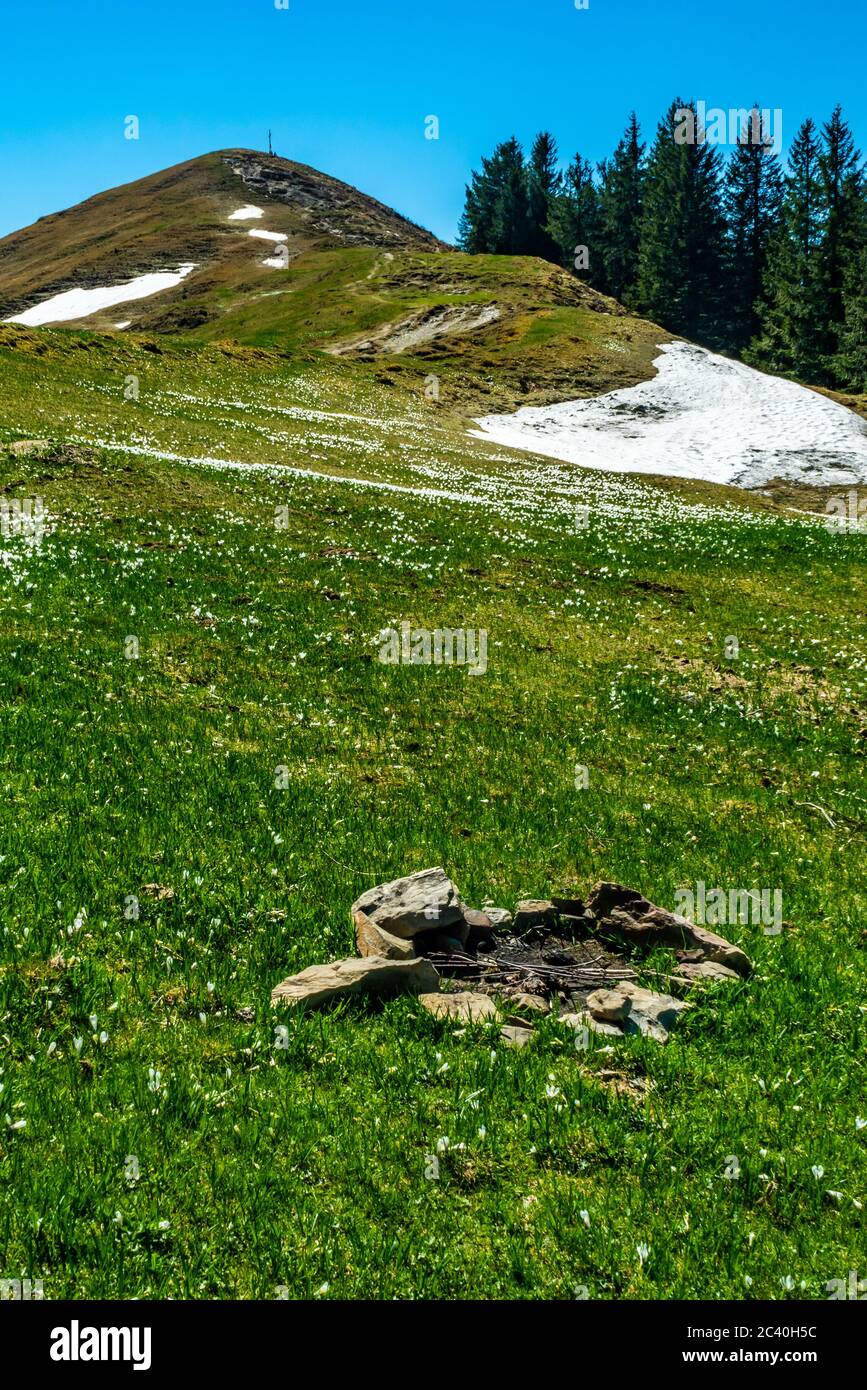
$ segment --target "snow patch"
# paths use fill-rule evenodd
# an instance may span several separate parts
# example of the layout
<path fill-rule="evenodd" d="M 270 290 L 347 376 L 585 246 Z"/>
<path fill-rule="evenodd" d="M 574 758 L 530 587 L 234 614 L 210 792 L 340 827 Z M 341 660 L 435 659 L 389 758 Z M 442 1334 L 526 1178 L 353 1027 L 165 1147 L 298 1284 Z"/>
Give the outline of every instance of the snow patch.
<path fill-rule="evenodd" d="M 286 234 L 268 231 L 260 229 L 250 229 L 248 235 L 252 237 L 277 242 L 284 242 L 288 241 L 288 235 Z"/>
<path fill-rule="evenodd" d="M 124 284 L 87 289 L 77 288 L 58 294 L 4 321 L 34 326 L 80 319 L 117 304 L 146 298 L 177 285 L 195 269 L 195 263 L 180 265 L 175 271 L 155 272 L 142 275 Z"/>
<path fill-rule="evenodd" d="M 115 329 L 120 330 L 128 328 L 132 322 L 129 320 L 125 320 L 116 323 L 113 325 Z"/>
<path fill-rule="evenodd" d="M 766 374 L 688 343 L 663 344 L 653 380 L 603 395 L 544 407 L 526 407 L 511 415 L 493 415 L 477 419 L 473 436 L 599 470 L 677 476 L 745 487 L 762 487 L 775 477 L 817 485 L 846 485 L 867 482 L 867 423 L 846 408 L 805 387 Z"/>
<path fill-rule="evenodd" d="M 252 220 L 260 218 L 264 215 L 262 209 L 254 205 L 246 205 L 237 209 L 229 215 L 228 221 L 237 221 Z"/>

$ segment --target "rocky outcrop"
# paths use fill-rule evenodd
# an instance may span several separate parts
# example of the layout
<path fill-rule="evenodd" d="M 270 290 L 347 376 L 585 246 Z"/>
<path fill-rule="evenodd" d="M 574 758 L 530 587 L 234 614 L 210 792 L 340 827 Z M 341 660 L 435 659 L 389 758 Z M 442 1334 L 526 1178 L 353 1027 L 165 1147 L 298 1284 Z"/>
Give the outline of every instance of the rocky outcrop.
<path fill-rule="evenodd" d="M 282 203 L 295 209 L 311 229 L 330 241 L 349 246 L 377 246 L 429 252 L 450 249 L 435 236 L 356 188 L 310 167 L 275 155 L 238 148 L 222 152 L 222 159 L 242 181 L 252 197 Z"/>
<path fill-rule="evenodd" d="M 15 458 L 21 458 L 41 455 L 51 447 L 51 441 L 43 439 L 26 439 L 15 441 L 5 446 Z"/>

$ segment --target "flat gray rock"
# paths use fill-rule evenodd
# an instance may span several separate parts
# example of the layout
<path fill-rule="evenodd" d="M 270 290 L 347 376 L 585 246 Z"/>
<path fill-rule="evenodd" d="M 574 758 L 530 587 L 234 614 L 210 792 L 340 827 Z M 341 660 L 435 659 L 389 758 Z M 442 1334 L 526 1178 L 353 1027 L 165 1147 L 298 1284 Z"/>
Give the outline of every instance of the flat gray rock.
<path fill-rule="evenodd" d="M 419 994 L 436 992 L 439 988 L 439 976 L 430 961 L 420 958 L 407 961 L 391 960 L 379 957 L 341 959 L 326 965 L 314 965 L 296 975 L 289 977 L 276 986 L 271 995 L 271 1004 L 314 1009 L 327 1005 L 337 999 L 354 996 L 388 997 L 404 992 Z"/>
<path fill-rule="evenodd" d="M 471 991 L 460 992 L 440 992 L 421 995 L 419 1001 L 423 1007 L 435 1017 L 476 1023 L 497 1020 L 498 1012 L 493 1000 L 489 996 Z"/>
<path fill-rule="evenodd" d="M 503 1026 L 500 1031 L 501 1037 L 508 1046 L 515 1047 L 523 1047 L 533 1038 L 533 1032 L 531 1028 L 507 1024 Z"/>
<path fill-rule="evenodd" d="M 680 963 L 677 968 L 678 974 L 672 980 L 692 985 L 703 980 L 712 981 L 739 981 L 742 977 L 738 972 L 725 965 L 709 960 L 704 960 L 699 962 Z"/>

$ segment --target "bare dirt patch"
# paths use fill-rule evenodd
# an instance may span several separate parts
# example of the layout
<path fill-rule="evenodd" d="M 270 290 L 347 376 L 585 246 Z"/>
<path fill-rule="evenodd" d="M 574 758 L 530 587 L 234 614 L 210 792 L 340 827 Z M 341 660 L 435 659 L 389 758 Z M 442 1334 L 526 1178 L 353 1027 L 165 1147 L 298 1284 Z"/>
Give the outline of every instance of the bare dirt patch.
<path fill-rule="evenodd" d="M 499 320 L 503 315 L 501 308 L 494 304 L 482 305 L 436 306 L 411 315 L 397 323 L 388 323 L 363 338 L 334 346 L 327 350 L 335 355 L 384 355 L 401 354 L 426 345 L 440 338 L 468 334 Z"/>

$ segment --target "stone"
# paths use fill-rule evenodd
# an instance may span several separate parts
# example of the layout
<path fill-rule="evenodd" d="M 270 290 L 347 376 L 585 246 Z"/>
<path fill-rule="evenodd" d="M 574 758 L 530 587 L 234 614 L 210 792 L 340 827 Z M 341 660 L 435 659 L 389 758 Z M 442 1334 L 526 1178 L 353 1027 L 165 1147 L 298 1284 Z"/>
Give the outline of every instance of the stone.
<path fill-rule="evenodd" d="M 692 938 L 698 947 L 703 951 L 706 962 L 726 967 L 742 977 L 750 975 L 752 971 L 752 964 L 746 953 L 732 943 L 701 926 L 689 924 Z"/>
<path fill-rule="evenodd" d="M 557 912 L 551 900 L 522 900 L 517 905 L 514 917 L 514 929 L 518 934 L 537 928 L 553 930 L 557 925 Z"/>
<path fill-rule="evenodd" d="M 577 1012 L 568 1012 L 558 1015 L 558 1021 L 570 1027 L 577 1032 L 584 1028 L 599 1034 L 617 1037 L 624 1037 L 623 1026 L 595 1018 L 588 1011 L 579 1011 Z"/>
<path fill-rule="evenodd" d="M 464 921 L 471 931 L 493 931 L 493 923 L 487 912 L 479 912 L 474 908 L 464 908 Z"/>
<path fill-rule="evenodd" d="M 27 457 L 44 453 L 51 447 L 51 441 L 44 439 L 26 439 L 13 442 L 8 445 L 9 452 L 15 457 Z"/>
<path fill-rule="evenodd" d="M 637 1031 L 660 1042 L 666 1042 L 679 1014 L 691 1006 L 670 995 L 647 990 L 631 983 L 622 986 L 622 991 L 629 996 L 631 1006 L 628 1017 L 623 1020 L 622 1027 L 626 1033 Z"/>
<path fill-rule="evenodd" d="M 527 974 L 523 978 L 521 992 L 532 995 L 547 996 L 550 988 L 550 982 L 539 975 Z"/>
<path fill-rule="evenodd" d="M 141 893 L 152 900 L 158 902 L 170 902 L 174 900 L 175 896 L 174 890 L 170 887 L 156 883 L 148 883 L 141 886 Z"/>
<path fill-rule="evenodd" d="M 629 995 L 618 989 L 598 989 L 589 995 L 587 999 L 587 1007 L 595 1019 L 610 1022 L 620 1022 L 628 1016 L 632 1007 L 632 1001 Z"/>
<path fill-rule="evenodd" d="M 489 907 L 484 910 L 492 926 L 496 930 L 504 930 L 511 926 L 513 920 L 512 913 L 505 909 L 494 907 Z"/>
<path fill-rule="evenodd" d="M 613 882 L 602 881 L 595 884 L 588 898 L 588 907 L 599 920 L 606 918 L 613 908 L 623 908 L 629 910 L 637 909 L 639 914 L 652 906 L 640 893 Z"/>
<path fill-rule="evenodd" d="M 468 951 L 472 954 L 492 951 L 496 946 L 494 923 L 488 911 L 471 909 L 464 906 L 464 917 L 466 924 L 467 935 L 465 944 Z"/>
<path fill-rule="evenodd" d="M 629 1009 L 625 1016 L 617 1020 L 592 1013 L 589 1004 L 594 995 L 588 996 L 586 1010 L 560 1015 L 558 1020 L 577 1030 L 583 1027 L 600 1034 L 621 1037 L 642 1034 L 662 1043 L 666 1042 L 679 1014 L 692 1006 L 667 994 L 647 990 L 630 982 L 619 984 L 617 991 L 595 991 L 595 995 L 616 993 L 629 999 Z"/>
<path fill-rule="evenodd" d="M 508 1024 L 501 1028 L 500 1035 L 508 1046 L 520 1048 L 526 1045 L 533 1038 L 533 1030 L 527 1027 Z"/>
<path fill-rule="evenodd" d="M 429 993 L 421 994 L 419 1000 L 422 1006 L 436 1018 L 458 1020 L 464 1022 L 481 1023 L 498 1019 L 498 1011 L 492 999 L 486 995 L 469 991 L 446 993 Z"/>
<path fill-rule="evenodd" d="M 353 913 L 356 930 L 356 940 L 359 952 L 362 957 L 378 957 L 395 960 L 413 959 L 416 953 L 412 940 L 404 940 L 394 936 L 372 922 L 360 909 Z"/>
<path fill-rule="evenodd" d="M 359 910 L 377 926 L 399 939 L 409 939 L 422 932 L 434 930 L 444 930 L 463 923 L 462 906 L 457 889 L 441 868 L 435 867 L 368 889 L 352 906 L 353 918 Z"/>
<path fill-rule="evenodd" d="M 537 1014 L 547 1014 L 551 1008 L 546 1000 L 538 996 L 521 991 L 510 991 L 501 995 L 511 1007 L 522 1008 Z"/>
<path fill-rule="evenodd" d="M 611 1086 L 617 1093 L 631 1098 L 636 1097 L 644 1097 L 653 1086 L 648 1077 L 641 1076 L 631 1077 L 622 1072 L 609 1069 L 601 1069 L 594 1073 L 594 1079 L 605 1085 Z"/>
<path fill-rule="evenodd" d="M 671 977 L 673 981 L 690 985 L 702 980 L 717 981 L 736 981 L 742 978 L 737 972 L 729 967 L 709 960 L 694 963 L 690 962 L 682 963 L 678 966 L 679 975 Z"/>
<path fill-rule="evenodd" d="M 314 965 L 299 973 L 284 980 L 271 993 L 271 1004 L 308 1008 L 319 1008 L 341 998 L 361 995 L 386 998 L 406 991 L 417 994 L 436 992 L 439 988 L 439 976 L 430 961 L 421 958 L 405 961 L 392 960 L 380 957 L 342 959 L 325 965 Z"/>
<path fill-rule="evenodd" d="M 699 950 L 702 959 L 726 966 L 745 977 L 753 970 L 750 960 L 739 947 L 701 926 L 697 926 L 684 917 L 656 906 L 635 891 L 613 883 L 602 882 L 596 884 L 589 897 L 589 905 L 602 928 L 613 932 L 630 944 L 647 948 L 662 945 L 689 951 Z"/>

